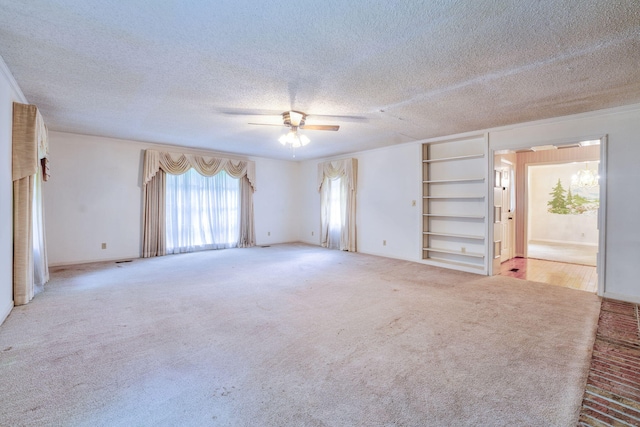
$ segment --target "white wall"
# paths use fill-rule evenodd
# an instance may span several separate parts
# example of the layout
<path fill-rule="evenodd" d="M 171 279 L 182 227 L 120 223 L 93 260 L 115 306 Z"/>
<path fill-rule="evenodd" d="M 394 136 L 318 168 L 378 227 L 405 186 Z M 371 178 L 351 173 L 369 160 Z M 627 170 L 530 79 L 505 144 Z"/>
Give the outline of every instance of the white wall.
<path fill-rule="evenodd" d="M 13 201 L 12 164 L 12 128 L 13 106 L 14 101 L 25 103 L 25 99 L 2 58 L 0 56 L 0 325 L 13 308 Z"/>
<path fill-rule="evenodd" d="M 52 265 L 139 257 L 141 245 L 141 171 L 143 147 L 137 142 L 55 132 L 50 132 L 51 179 L 44 184 L 45 208 L 45 224 L 49 263 Z M 101 249 L 101 243 L 107 243 L 107 249 Z"/>
<path fill-rule="evenodd" d="M 380 149 L 359 153 L 355 156 L 358 160 L 358 187 L 357 214 L 358 250 L 365 253 L 387 256 L 400 259 L 415 260 L 421 259 L 421 247 L 422 235 L 421 224 L 422 178 L 421 146 L 417 144 L 405 144 L 399 146 Z M 382 244 L 386 239 L 386 247 Z"/>
<path fill-rule="evenodd" d="M 299 181 L 296 207 L 299 217 L 299 227 L 298 232 L 299 240 L 303 242 L 316 245 L 320 245 L 320 196 L 317 185 L 317 169 L 319 161 L 313 160 L 309 161 L 301 162 L 299 168 L 298 183 Z"/>
<path fill-rule="evenodd" d="M 56 132 L 50 132 L 51 179 L 45 184 L 45 216 L 48 253 L 50 265 L 56 265 L 140 257 L 141 249 L 142 202 L 141 173 L 144 149 L 160 147 L 140 142 Z M 256 175 L 258 190 L 254 195 L 254 208 L 257 245 L 296 241 L 298 225 L 293 207 L 297 184 L 298 165 L 292 162 L 253 158 L 256 162 Z M 107 249 L 101 249 L 101 243 L 107 243 Z"/>
<path fill-rule="evenodd" d="M 256 245 L 264 245 L 299 241 L 298 231 L 300 218 L 296 201 L 299 185 L 298 178 L 299 166 L 297 162 L 256 158 L 252 158 L 256 163 L 256 170 L 257 190 L 254 194 L 254 210 L 256 241 Z"/>
<path fill-rule="evenodd" d="M 417 261 L 421 254 L 421 150 L 421 145 L 412 143 L 362 152 L 340 158 L 355 157 L 358 161 L 357 206 L 356 222 L 357 226 L 357 247 L 359 252 Z M 300 199 L 301 215 L 300 240 L 313 244 L 319 244 L 320 216 L 320 202 L 317 184 L 317 165 L 326 159 L 313 161 L 309 161 L 301 163 L 300 178 L 301 186 Z M 416 201 L 415 207 L 411 204 Z"/>

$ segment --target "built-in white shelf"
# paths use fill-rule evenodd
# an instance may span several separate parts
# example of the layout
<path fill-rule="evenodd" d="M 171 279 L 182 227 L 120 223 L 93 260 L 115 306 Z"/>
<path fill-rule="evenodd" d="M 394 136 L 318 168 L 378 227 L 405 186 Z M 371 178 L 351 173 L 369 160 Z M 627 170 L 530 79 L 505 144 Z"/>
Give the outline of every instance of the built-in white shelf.
<path fill-rule="evenodd" d="M 473 219 L 484 220 L 486 216 L 480 215 L 470 215 L 448 214 L 437 214 L 429 213 L 427 214 L 423 214 L 423 216 L 430 217 L 435 217 L 452 218 Z"/>
<path fill-rule="evenodd" d="M 426 235 L 438 236 L 447 237 L 458 238 L 469 239 L 480 240 L 484 240 L 484 236 L 473 235 L 465 234 L 459 234 L 449 233 L 437 232 L 428 231 L 422 233 Z"/>
<path fill-rule="evenodd" d="M 447 254 L 460 255 L 471 257 L 480 258 L 484 258 L 484 254 L 480 253 L 456 251 L 457 250 L 442 249 L 427 247 L 428 248 L 423 248 L 424 251 L 433 252 L 443 253 Z"/>
<path fill-rule="evenodd" d="M 441 158 L 429 159 L 423 160 L 423 163 L 432 163 L 439 162 L 452 161 L 463 160 L 472 159 L 483 158 L 485 154 L 475 154 L 471 155 L 467 155 L 451 157 Z"/>
<path fill-rule="evenodd" d="M 456 183 L 481 182 L 485 182 L 485 178 L 466 178 L 462 179 L 457 179 L 435 180 L 427 180 L 423 181 L 423 183 L 428 184 L 435 184 Z"/>
<path fill-rule="evenodd" d="M 480 270 L 484 270 L 484 266 L 473 262 L 456 261 L 435 257 L 430 257 L 426 260 L 430 263 L 429 264 L 443 267 L 454 266 L 458 266 L 463 267 L 463 271 Z"/>
<path fill-rule="evenodd" d="M 486 165 L 487 151 L 486 136 L 477 135 L 473 137 L 422 144 L 423 219 L 422 242 L 422 259 L 429 264 L 471 272 L 486 272 L 487 266 L 486 206 L 487 196 L 483 185 L 489 178 Z M 468 246 L 472 249 L 471 253 L 463 249 Z M 431 226 L 442 231 L 432 231 Z M 438 246 L 450 247 L 451 249 L 438 248 Z"/>
<path fill-rule="evenodd" d="M 423 199 L 438 200 L 438 199 L 447 200 L 484 200 L 486 196 L 424 196 Z"/>

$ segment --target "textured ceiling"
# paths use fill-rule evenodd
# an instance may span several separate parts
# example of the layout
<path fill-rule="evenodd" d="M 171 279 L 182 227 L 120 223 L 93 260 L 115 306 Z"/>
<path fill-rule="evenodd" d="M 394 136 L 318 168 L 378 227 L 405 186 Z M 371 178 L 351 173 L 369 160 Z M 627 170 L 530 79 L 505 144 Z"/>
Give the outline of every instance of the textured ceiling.
<path fill-rule="evenodd" d="M 62 131 L 203 148 L 264 157 L 291 159 L 291 153 L 276 141 L 285 128 L 252 125 L 248 122 L 281 123 L 278 113 L 292 108 L 310 113 L 307 124 L 340 124 L 339 132 L 305 131 L 312 143 L 296 151 L 296 159 L 324 157 L 420 139 L 640 102 L 640 0 L 548 0 L 540 1 L 444 0 L 399 2 L 362 0 L 313 2 L 305 0 L 185 2 L 176 0 L 57 0 L 0 0 L 0 53 L 30 103 L 38 105 L 50 129 Z M 248 115 L 261 112 L 276 115 Z"/>

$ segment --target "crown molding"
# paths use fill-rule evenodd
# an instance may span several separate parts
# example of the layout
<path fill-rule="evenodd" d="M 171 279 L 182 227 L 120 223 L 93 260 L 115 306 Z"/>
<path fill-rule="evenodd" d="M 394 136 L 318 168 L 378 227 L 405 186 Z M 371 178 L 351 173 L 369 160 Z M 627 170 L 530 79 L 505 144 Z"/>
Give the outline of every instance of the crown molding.
<path fill-rule="evenodd" d="M 5 77 L 13 91 L 14 91 L 17 97 L 17 101 L 24 103 L 28 103 L 27 100 L 18 84 L 1 55 L 0 56 L 0 73 Z"/>

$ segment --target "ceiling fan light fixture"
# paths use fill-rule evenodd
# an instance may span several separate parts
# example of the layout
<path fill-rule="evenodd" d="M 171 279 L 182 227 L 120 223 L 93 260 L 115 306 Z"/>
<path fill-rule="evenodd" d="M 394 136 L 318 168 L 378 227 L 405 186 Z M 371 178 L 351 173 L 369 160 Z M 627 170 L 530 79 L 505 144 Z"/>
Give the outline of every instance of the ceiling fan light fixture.
<path fill-rule="evenodd" d="M 297 129 L 293 129 L 288 132 L 280 137 L 278 140 L 282 145 L 290 145 L 294 148 L 298 148 L 306 145 L 311 141 L 306 135 L 302 135 L 298 134 Z"/>

